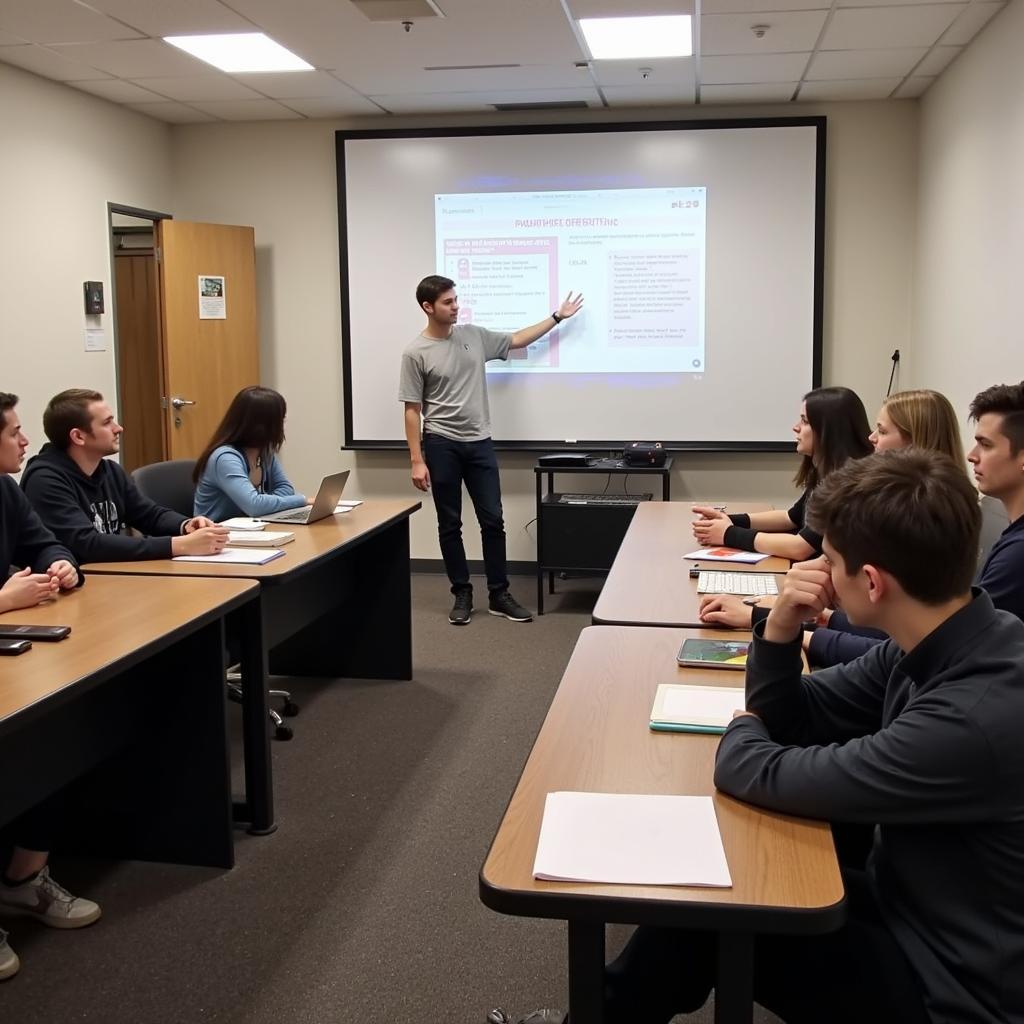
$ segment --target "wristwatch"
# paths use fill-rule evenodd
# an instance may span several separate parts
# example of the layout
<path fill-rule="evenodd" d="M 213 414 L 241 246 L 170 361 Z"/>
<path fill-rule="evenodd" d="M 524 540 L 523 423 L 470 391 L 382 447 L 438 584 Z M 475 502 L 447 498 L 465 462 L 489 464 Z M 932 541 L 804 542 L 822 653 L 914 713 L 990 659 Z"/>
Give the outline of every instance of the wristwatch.
<path fill-rule="evenodd" d="M 564 318 L 558 314 L 557 311 L 550 314 L 556 325 L 560 323 Z"/>

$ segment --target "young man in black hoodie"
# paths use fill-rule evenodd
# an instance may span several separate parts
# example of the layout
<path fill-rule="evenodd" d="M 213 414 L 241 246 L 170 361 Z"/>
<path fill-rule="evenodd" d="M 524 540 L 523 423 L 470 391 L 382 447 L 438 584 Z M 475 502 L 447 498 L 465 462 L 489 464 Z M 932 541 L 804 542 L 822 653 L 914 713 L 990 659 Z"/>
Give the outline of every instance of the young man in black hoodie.
<path fill-rule="evenodd" d="M 16 413 L 17 396 L 0 391 L 0 583 L 0 621 L 9 617 L 5 614 L 38 605 L 80 585 L 80 577 L 73 558 L 44 525 L 10 475 L 19 471 L 28 443 Z M 100 909 L 94 902 L 72 895 L 49 876 L 48 859 L 56 824 L 60 817 L 59 796 L 41 804 L 17 820 L 7 830 L 15 843 L 0 879 L 0 913 L 32 917 L 49 927 L 76 928 L 90 924 L 100 917 Z M 0 980 L 13 976 L 19 968 L 19 959 L 8 944 L 6 932 L 0 929 Z M 22 567 L 11 574 L 11 566 Z"/>
<path fill-rule="evenodd" d="M 72 388 L 53 397 L 43 415 L 43 429 L 49 441 L 27 464 L 21 486 L 46 525 L 82 564 L 87 562 L 169 558 L 175 555 L 209 555 L 221 551 L 227 542 L 228 530 L 203 517 L 188 517 L 157 505 L 142 495 L 118 463 L 105 457 L 118 453 L 122 428 L 99 392 Z M 143 536 L 134 536 L 124 532 L 130 527 Z"/>
<path fill-rule="evenodd" d="M 774 935 L 755 942 L 754 998 L 791 1024 L 858 1024 L 872 1020 L 899 1020 L 905 1024 L 983 1024 L 1024 1021 L 1024 743 L 1024 622 L 994 606 L 987 593 L 971 586 L 981 525 L 976 493 L 960 467 L 936 453 L 907 450 L 880 453 L 848 464 L 822 483 L 811 499 L 807 518 L 824 535 L 823 557 L 793 567 L 766 621 L 756 625 L 746 671 L 746 710 L 737 712 L 718 749 L 714 781 L 721 791 L 781 813 L 875 826 L 873 848 L 865 870 L 844 869 L 849 917 L 834 933 L 810 937 Z M 660 1024 L 703 1005 L 715 977 L 715 936 L 683 930 L 641 928 L 608 972 L 608 1023 Z M 891 638 L 852 663 L 801 675 L 801 625 L 827 607 L 843 607 L 853 623 L 883 629 Z"/>

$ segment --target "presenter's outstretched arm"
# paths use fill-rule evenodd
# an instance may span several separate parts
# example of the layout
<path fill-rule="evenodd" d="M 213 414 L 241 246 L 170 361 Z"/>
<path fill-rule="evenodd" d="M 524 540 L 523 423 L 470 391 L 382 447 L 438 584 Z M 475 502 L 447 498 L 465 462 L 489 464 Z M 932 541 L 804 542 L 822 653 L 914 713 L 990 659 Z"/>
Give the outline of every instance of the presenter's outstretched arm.
<path fill-rule="evenodd" d="M 429 473 L 422 454 L 421 433 L 421 403 L 406 402 L 404 416 L 405 431 L 411 459 L 411 479 L 416 488 L 425 492 L 429 490 L 430 484 Z"/>
<path fill-rule="evenodd" d="M 536 341 L 551 330 L 561 320 L 570 318 L 581 308 L 583 301 L 582 294 L 575 296 L 570 291 L 566 298 L 555 312 L 540 322 L 532 326 L 521 329 L 512 335 L 510 349 L 519 349 L 524 348 Z"/>

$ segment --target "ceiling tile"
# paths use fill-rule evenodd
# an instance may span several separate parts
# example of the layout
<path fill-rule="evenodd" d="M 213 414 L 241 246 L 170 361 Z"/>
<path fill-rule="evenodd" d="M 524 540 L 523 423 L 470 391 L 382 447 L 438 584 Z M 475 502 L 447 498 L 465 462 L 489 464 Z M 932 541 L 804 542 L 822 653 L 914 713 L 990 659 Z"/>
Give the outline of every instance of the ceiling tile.
<path fill-rule="evenodd" d="M 822 39 L 821 48 L 827 50 L 848 50 L 892 47 L 932 46 L 967 5 L 952 3 L 895 6 L 836 10 Z"/>
<path fill-rule="evenodd" d="M 261 99 L 260 95 L 225 74 L 209 73 L 196 75 L 189 77 L 138 77 L 134 79 L 136 84 L 170 99 L 187 102 L 202 101 L 206 102 L 251 99 Z"/>
<path fill-rule="evenodd" d="M 98 81 L 82 81 L 68 83 L 75 88 L 92 94 L 112 102 L 125 104 L 134 103 L 159 102 L 164 98 L 147 89 L 126 81 L 114 79 L 106 79 Z"/>
<path fill-rule="evenodd" d="M 889 97 L 900 83 L 901 79 L 894 77 L 867 79 L 805 82 L 801 85 L 798 99 L 805 101 L 879 100 Z"/>
<path fill-rule="evenodd" d="M 688 85 L 663 83 L 650 89 L 645 86 L 616 86 L 603 88 L 602 93 L 611 107 L 637 106 L 693 105 L 697 96 L 694 83 Z"/>
<path fill-rule="evenodd" d="M 301 115 L 272 100 L 266 99 L 251 100 L 223 101 L 213 102 L 196 102 L 194 106 L 221 119 L 232 121 L 248 121 L 300 119 Z"/>
<path fill-rule="evenodd" d="M 352 89 L 326 72 L 316 71 L 299 71 L 297 72 L 236 75 L 231 77 L 263 95 L 274 99 L 305 98 L 341 96 L 355 94 Z"/>
<path fill-rule="evenodd" d="M 395 95 L 420 92 L 457 94 L 478 90 L 527 90 L 548 88 L 556 90 L 592 86 L 588 69 L 577 67 L 569 61 L 554 65 L 539 66 L 535 65 L 485 68 L 475 67 L 429 71 L 418 65 L 395 67 L 375 60 L 373 51 L 369 51 L 358 61 L 352 61 L 333 73 L 335 77 L 364 95 Z M 465 63 L 476 63 L 463 57 Z"/>
<path fill-rule="evenodd" d="M 909 72 L 927 52 L 924 48 L 909 48 L 854 51 L 829 51 L 816 54 L 805 76 L 808 80 L 885 78 L 895 76 L 901 78 Z"/>
<path fill-rule="evenodd" d="M 700 103 L 782 103 L 790 100 L 797 86 L 797 81 L 790 82 L 711 85 L 702 85 L 700 91 Z"/>
<path fill-rule="evenodd" d="M 0 47 L 0 60 L 48 78 L 58 81 L 103 79 L 111 76 L 80 61 L 70 59 L 45 47 L 29 44 L 18 46 L 8 46 Z"/>
<path fill-rule="evenodd" d="M 935 81 L 935 77 L 914 76 L 906 80 L 895 93 L 896 98 L 904 99 L 920 97 L 930 86 Z"/>
<path fill-rule="evenodd" d="M 88 42 L 108 40 L 138 38 L 139 33 L 73 0 L 4 0 L 0 12 L 0 30 L 12 33 L 28 41 L 39 43 Z"/>
<path fill-rule="evenodd" d="M 805 72 L 810 53 L 793 53 L 787 54 L 748 55 L 708 57 L 701 60 L 700 70 L 702 88 L 705 84 L 764 83 L 799 81 Z"/>
<path fill-rule="evenodd" d="M 5 46 L 10 46 L 23 44 L 28 41 L 9 32 L 0 31 L 0 47 Z"/>
<path fill-rule="evenodd" d="M 217 0 L 107 0 L 88 0 L 89 6 L 126 23 L 146 35 L 157 37 L 172 35 L 256 31 L 255 26 L 247 19 L 235 13 Z"/>
<path fill-rule="evenodd" d="M 287 106 L 310 118 L 328 118 L 346 116 L 366 116 L 381 115 L 383 112 L 380 107 L 371 101 L 351 91 L 348 96 L 339 96 L 289 99 L 285 101 Z"/>
<path fill-rule="evenodd" d="M 693 85 L 695 74 L 695 58 L 679 58 L 677 59 L 639 60 L 634 61 L 612 60 L 592 61 L 591 67 L 595 79 L 600 86 L 643 87 L 646 85 L 671 87 L 676 86 L 685 87 Z M 641 77 L 640 67 L 649 69 L 649 76 L 646 80 Z"/>
<path fill-rule="evenodd" d="M 786 52 L 806 52 L 814 49 L 826 17 L 826 11 L 798 11 L 766 14 L 753 20 L 748 14 L 726 14 L 706 15 L 702 17 L 700 47 L 702 56 L 726 54 L 763 54 Z M 751 27 L 754 23 L 769 26 L 763 38 L 756 37 Z"/>
<path fill-rule="evenodd" d="M 159 103 L 129 104 L 129 108 L 154 118 L 171 123 L 200 123 L 211 122 L 217 120 L 213 116 L 178 103 L 170 102 Z"/>
<path fill-rule="evenodd" d="M 967 9 L 954 23 L 941 40 L 942 44 L 959 45 L 966 45 L 988 21 L 1006 5 L 1002 3 L 976 3 Z"/>
<path fill-rule="evenodd" d="M 939 46 L 930 51 L 920 63 L 915 67 L 913 72 L 915 76 L 937 76 L 959 55 L 963 48 L 958 46 Z"/>
<path fill-rule="evenodd" d="M 559 90 L 530 90 L 453 93 L 445 93 L 386 95 L 374 95 L 369 98 L 392 113 L 424 113 L 454 111 L 484 111 L 492 114 L 492 103 L 548 103 L 586 101 L 591 107 L 601 107 L 601 100 L 595 88 L 586 88 Z"/>
<path fill-rule="evenodd" d="M 702 4 L 702 14 L 745 13 L 764 13 L 777 12 L 781 7 L 788 11 L 817 10 L 828 10 L 831 6 L 831 0 L 705 0 Z"/>
<path fill-rule="evenodd" d="M 197 75 L 210 72 L 210 66 L 159 40 L 138 40 L 117 42 L 91 43 L 54 47 L 57 52 L 67 57 L 85 62 L 118 77 L 130 79 L 146 77 Z"/>

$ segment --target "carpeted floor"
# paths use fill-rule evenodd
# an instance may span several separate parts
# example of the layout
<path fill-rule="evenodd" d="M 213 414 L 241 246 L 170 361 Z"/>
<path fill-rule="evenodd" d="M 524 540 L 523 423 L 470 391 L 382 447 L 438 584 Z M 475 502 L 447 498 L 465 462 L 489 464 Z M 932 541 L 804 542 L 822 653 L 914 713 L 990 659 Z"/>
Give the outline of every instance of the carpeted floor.
<path fill-rule="evenodd" d="M 413 578 L 415 679 L 411 682 L 295 680 L 292 694 L 302 706 L 292 743 L 273 743 L 278 832 L 264 839 L 238 834 L 236 867 L 230 872 L 134 862 L 100 863 L 53 858 L 54 877 L 103 904 L 104 918 L 82 932 L 58 932 L 16 919 L 1 921 L 24 964 L 18 977 L 0 984 L 0 1019 L 7 1024 L 95 1021 L 101 1024 L 192 1024 L 209 1021 L 261 1024 L 408 1024 L 483 1024 L 488 1008 L 500 1005 L 514 1012 L 565 1004 L 565 927 L 562 923 L 501 917 L 485 908 L 477 896 L 477 876 L 491 839 L 575 642 L 589 618 L 600 580 L 561 582 L 545 617 L 520 625 L 477 611 L 468 628 L 447 625 L 448 585 L 441 577 L 417 576 Z M 521 578 L 512 591 L 532 606 L 532 579 Z M 628 929 L 609 929 L 609 949 L 621 944 Z M 690 1021 L 711 1021 L 708 1008 Z M 230 710 L 237 739 L 238 708 Z"/>

